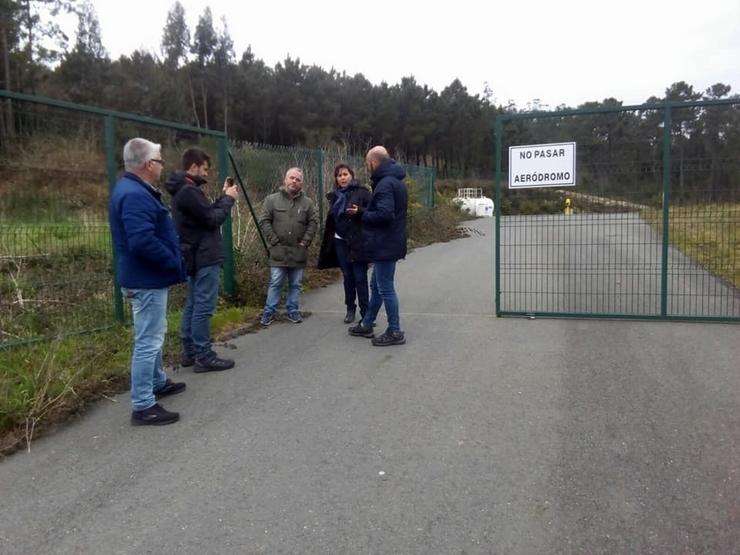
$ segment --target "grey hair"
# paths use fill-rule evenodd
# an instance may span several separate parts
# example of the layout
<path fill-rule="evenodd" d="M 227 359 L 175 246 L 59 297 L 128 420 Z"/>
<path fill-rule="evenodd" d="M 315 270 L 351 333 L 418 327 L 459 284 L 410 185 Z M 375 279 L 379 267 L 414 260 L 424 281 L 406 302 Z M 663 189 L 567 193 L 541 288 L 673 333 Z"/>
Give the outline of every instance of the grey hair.
<path fill-rule="evenodd" d="M 302 177 L 304 175 L 303 170 L 299 167 L 292 167 L 288 169 L 285 174 L 285 178 L 287 178 L 288 174 L 293 171 L 296 171 L 301 174 Z"/>
<path fill-rule="evenodd" d="M 123 150 L 124 167 L 127 171 L 138 170 L 142 169 L 148 161 L 157 157 L 161 152 L 161 145 L 152 142 L 142 138 L 133 138 L 126 143 Z"/>

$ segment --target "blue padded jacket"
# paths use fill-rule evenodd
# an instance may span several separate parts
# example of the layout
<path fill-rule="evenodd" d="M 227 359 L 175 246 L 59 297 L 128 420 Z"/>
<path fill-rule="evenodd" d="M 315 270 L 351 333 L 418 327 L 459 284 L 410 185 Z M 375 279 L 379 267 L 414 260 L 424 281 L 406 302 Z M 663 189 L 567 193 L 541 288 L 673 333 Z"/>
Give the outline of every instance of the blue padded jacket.
<path fill-rule="evenodd" d="M 116 255 L 116 269 L 119 285 L 128 288 L 161 289 L 185 280 L 185 275 L 178 236 L 168 208 L 162 202 L 160 192 L 134 174 L 126 172 L 116 184 L 109 201 L 109 220 L 113 244 Z"/>

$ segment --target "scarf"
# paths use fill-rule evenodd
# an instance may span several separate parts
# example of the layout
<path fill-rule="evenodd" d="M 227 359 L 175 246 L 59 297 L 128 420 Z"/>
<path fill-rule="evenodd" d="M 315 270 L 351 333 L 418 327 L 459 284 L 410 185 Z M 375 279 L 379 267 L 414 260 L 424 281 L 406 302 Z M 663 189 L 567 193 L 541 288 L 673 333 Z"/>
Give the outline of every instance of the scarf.
<path fill-rule="evenodd" d="M 332 212 L 335 222 L 339 221 L 340 217 L 345 211 L 347 207 L 347 195 L 349 186 L 345 189 L 336 188 L 335 193 L 335 201 L 332 207 Z"/>

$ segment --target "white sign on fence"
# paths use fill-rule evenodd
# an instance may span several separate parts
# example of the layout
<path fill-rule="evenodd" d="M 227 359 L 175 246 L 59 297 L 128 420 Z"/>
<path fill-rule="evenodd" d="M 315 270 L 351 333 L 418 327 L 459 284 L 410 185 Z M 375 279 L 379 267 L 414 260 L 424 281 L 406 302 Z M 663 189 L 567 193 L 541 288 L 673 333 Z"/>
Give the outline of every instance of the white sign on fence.
<path fill-rule="evenodd" d="M 576 142 L 533 145 L 509 146 L 509 189 L 525 188 L 575 186 L 576 181 Z"/>

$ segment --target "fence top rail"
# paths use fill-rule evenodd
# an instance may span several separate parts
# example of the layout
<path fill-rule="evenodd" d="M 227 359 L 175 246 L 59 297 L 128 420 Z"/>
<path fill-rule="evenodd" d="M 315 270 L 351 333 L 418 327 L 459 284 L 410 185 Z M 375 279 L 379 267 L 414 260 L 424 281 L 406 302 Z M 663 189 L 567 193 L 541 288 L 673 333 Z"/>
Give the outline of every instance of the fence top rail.
<path fill-rule="evenodd" d="M 111 110 L 54 99 L 46 97 L 36 96 L 13 92 L 4 89 L 0 89 L 0 98 L 5 98 L 34 103 L 104 116 L 108 116 L 119 119 L 164 127 L 176 130 L 191 132 L 223 138 L 227 137 L 224 132 L 191 126 L 178 123 L 145 116 Z"/>
<path fill-rule="evenodd" d="M 555 111 L 542 111 L 524 112 L 512 114 L 502 114 L 497 116 L 497 120 L 503 122 L 520 119 L 554 118 L 557 117 L 621 112 L 630 111 L 656 111 L 668 108 L 674 109 L 726 105 L 740 105 L 740 97 L 727 99 L 705 100 L 683 102 L 677 101 L 666 101 L 658 103 L 636 105 L 614 106 L 604 106 L 596 108 L 577 109 L 571 109 Z"/>

